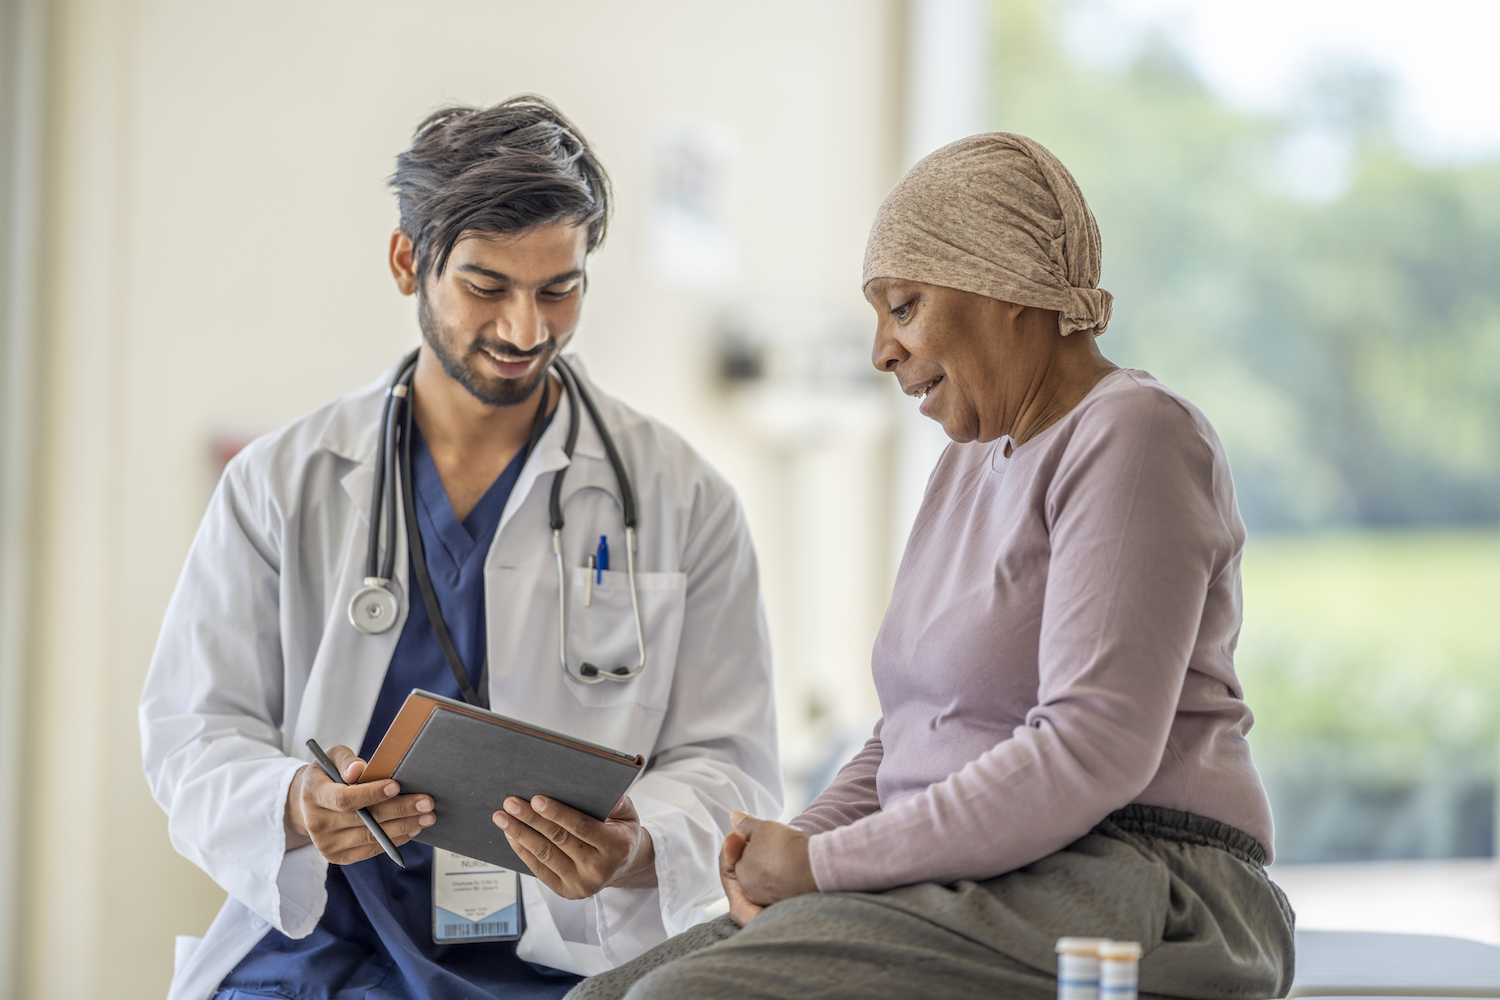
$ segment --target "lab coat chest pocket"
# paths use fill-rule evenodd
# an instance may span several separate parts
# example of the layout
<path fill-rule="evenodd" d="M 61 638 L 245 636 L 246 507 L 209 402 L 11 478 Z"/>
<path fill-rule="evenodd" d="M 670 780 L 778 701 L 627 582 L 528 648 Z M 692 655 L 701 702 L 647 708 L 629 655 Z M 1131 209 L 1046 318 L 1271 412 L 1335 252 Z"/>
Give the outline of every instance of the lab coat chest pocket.
<path fill-rule="evenodd" d="M 626 682 L 607 680 L 591 685 L 570 681 L 568 687 L 583 706 L 602 707 L 632 703 L 664 711 L 667 706 L 685 612 L 686 574 L 678 572 L 636 573 L 636 581 L 645 640 L 646 665 L 639 675 Z M 625 571 L 594 571 L 576 567 L 569 572 L 566 641 L 569 672 L 576 678 L 583 663 L 592 663 L 604 672 L 622 666 L 634 669 L 639 655 L 629 576 Z"/>

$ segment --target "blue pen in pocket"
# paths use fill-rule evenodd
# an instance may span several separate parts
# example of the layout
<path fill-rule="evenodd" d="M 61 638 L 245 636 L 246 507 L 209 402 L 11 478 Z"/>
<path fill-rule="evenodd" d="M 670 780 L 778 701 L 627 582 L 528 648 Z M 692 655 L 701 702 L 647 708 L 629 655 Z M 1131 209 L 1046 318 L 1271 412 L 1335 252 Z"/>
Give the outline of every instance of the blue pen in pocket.
<path fill-rule="evenodd" d="M 601 535 L 595 558 L 596 584 L 602 585 L 602 573 L 609 569 L 609 549 L 606 535 Z"/>

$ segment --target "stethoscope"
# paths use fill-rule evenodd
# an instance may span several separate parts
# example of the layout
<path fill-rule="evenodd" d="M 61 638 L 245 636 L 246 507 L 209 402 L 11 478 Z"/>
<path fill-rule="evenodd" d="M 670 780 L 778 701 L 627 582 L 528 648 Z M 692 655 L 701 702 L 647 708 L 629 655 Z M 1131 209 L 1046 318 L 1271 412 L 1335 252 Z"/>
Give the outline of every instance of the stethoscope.
<path fill-rule="evenodd" d="M 414 351 L 403 360 L 384 399 L 377 448 L 363 585 L 351 598 L 348 608 L 349 621 L 358 631 L 374 635 L 390 630 L 399 616 L 399 600 L 393 589 L 397 532 L 395 516 L 385 515 L 385 546 L 381 553 L 381 512 L 397 510 L 397 490 L 419 588 L 437 640 L 467 702 L 479 706 L 486 702 L 474 688 L 444 622 L 429 575 L 421 535 L 416 522 L 411 473 L 412 389 L 418 352 Z M 634 567 L 637 516 L 635 496 L 627 470 L 592 398 L 567 362 L 559 357 L 551 361 L 570 403 L 570 423 L 563 450 L 570 463 L 578 437 L 580 399 L 603 445 L 618 486 L 626 539 L 626 560 L 638 651 L 637 664 L 604 669 L 585 661 L 575 673 L 567 663 L 566 582 L 562 538 L 564 524 L 561 495 L 567 465 L 557 471 L 550 490 L 549 517 L 558 574 L 559 636 L 559 662 L 565 674 L 579 683 L 592 685 L 607 681 L 629 681 L 641 673 L 646 664 L 643 626 Z M 546 425 L 551 380 L 544 379 L 541 399 L 524 454 L 529 456 Z M 400 455 L 397 451 L 398 422 L 400 426 Z"/>

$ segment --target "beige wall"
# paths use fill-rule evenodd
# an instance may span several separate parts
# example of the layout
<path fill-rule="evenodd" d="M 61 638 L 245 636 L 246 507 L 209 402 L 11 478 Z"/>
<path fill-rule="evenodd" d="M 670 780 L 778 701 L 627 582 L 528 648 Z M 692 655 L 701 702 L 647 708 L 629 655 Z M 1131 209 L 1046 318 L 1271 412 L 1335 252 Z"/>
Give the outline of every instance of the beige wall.
<path fill-rule="evenodd" d="M 445 101 L 488 102 L 528 89 L 551 96 L 580 123 L 612 170 L 619 199 L 614 228 L 595 265 L 580 345 L 601 384 L 681 428 L 742 490 L 761 547 L 790 728 L 801 728 L 809 686 L 823 683 L 849 714 L 873 707 L 863 667 L 890 573 L 878 553 L 856 567 L 822 633 L 794 611 L 809 555 L 787 541 L 798 510 L 814 511 L 800 529 L 826 541 L 883 530 L 884 439 L 859 437 L 791 458 L 750 431 L 708 377 L 711 326 L 725 305 L 802 303 L 863 318 L 857 282 L 865 227 L 899 166 L 899 0 L 762 0 L 752 5 L 670 2 L 396 3 L 389 0 L 57 0 L 47 277 L 35 649 L 30 679 L 23 880 L 22 997 L 160 997 L 169 976 L 173 934 L 202 933 L 223 895 L 172 850 L 140 772 L 135 705 L 161 616 L 208 493 L 210 436 L 227 427 L 273 427 L 371 378 L 416 339 L 410 302 L 395 294 L 382 259 L 395 210 L 383 182 L 416 120 Z M 647 130 L 663 114 L 713 119 L 738 132 L 744 156 L 742 270 L 728 289 L 710 295 L 657 286 L 640 264 L 642 176 Z"/>

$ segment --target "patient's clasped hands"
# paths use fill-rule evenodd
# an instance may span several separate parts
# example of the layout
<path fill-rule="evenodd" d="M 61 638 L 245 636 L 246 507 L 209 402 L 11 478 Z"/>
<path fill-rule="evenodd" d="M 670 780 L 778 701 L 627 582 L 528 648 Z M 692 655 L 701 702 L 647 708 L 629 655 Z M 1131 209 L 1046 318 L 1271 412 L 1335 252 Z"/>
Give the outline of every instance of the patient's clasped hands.
<path fill-rule="evenodd" d="M 788 825 L 761 819 L 736 811 L 730 816 L 734 831 L 727 836 L 721 850 L 720 869 L 721 880 L 730 904 L 730 915 L 737 925 L 743 927 L 766 907 L 793 896 L 819 891 L 810 866 L 807 835 Z"/>

